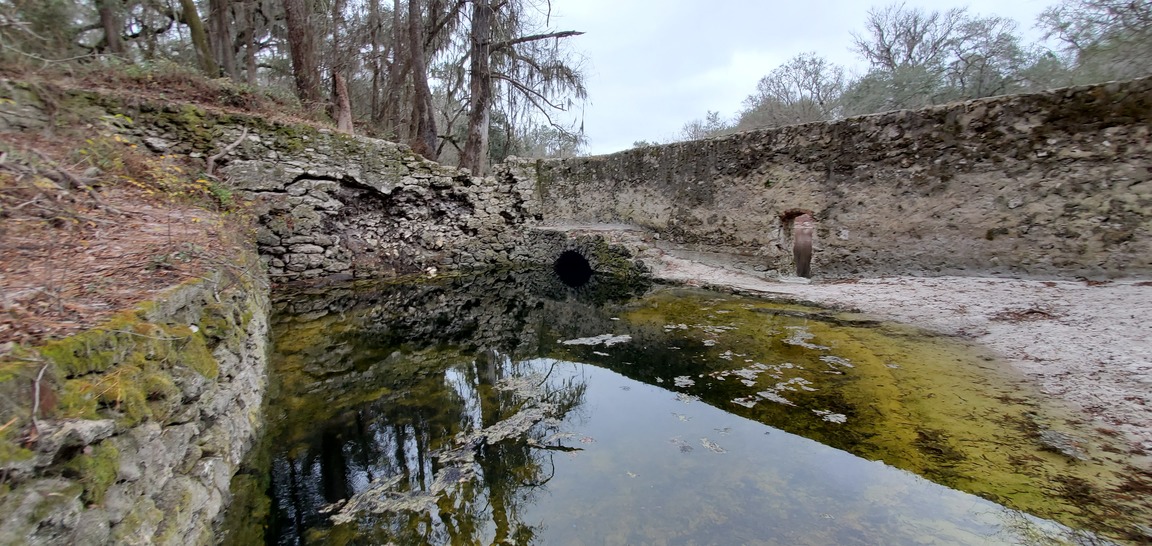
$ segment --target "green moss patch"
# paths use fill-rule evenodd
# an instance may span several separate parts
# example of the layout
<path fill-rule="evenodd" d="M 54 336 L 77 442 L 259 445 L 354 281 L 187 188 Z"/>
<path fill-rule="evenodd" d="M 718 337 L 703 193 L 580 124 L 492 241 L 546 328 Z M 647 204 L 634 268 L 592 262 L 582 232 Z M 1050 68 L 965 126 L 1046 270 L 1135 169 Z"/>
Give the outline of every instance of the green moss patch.
<path fill-rule="evenodd" d="M 97 504 L 101 503 L 109 487 L 116 481 L 119 464 L 119 450 L 109 442 L 102 442 L 88 448 L 89 452 L 80 454 L 64 465 L 65 475 L 78 480 L 85 487 L 81 499 L 90 504 Z"/>
<path fill-rule="evenodd" d="M 17 427 L 19 421 L 10 419 L 4 423 L 0 423 L 0 466 L 5 466 L 9 463 L 26 460 L 32 457 L 33 453 L 29 450 L 22 448 L 18 442 Z M 3 490 L 0 490 L 0 495 L 3 495 Z"/>
<path fill-rule="evenodd" d="M 142 317 L 143 311 L 122 313 L 101 327 L 46 344 L 39 352 L 53 367 L 53 375 L 63 382 L 63 391 L 57 413 L 62 417 L 93 418 L 108 416 L 116 418 L 122 425 L 131 426 L 150 418 L 162 421 L 175 414 L 182 402 L 181 392 L 173 375 L 175 368 L 188 368 L 208 379 L 216 379 L 219 374 L 218 365 L 210 350 L 223 340 L 238 343 L 240 317 L 220 304 L 210 304 L 205 308 L 199 325 L 166 325 L 149 322 Z"/>

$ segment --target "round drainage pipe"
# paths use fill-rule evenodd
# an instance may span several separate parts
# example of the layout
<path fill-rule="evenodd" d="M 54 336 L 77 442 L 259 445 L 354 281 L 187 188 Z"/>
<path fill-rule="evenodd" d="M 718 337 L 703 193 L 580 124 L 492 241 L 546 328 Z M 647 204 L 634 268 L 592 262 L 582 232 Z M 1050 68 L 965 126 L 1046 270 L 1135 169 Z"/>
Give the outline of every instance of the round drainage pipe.
<path fill-rule="evenodd" d="M 553 265 L 553 269 L 561 282 L 570 287 L 575 288 L 581 287 L 588 283 L 593 273 L 591 266 L 586 258 L 576 250 L 566 250 L 558 256 Z"/>

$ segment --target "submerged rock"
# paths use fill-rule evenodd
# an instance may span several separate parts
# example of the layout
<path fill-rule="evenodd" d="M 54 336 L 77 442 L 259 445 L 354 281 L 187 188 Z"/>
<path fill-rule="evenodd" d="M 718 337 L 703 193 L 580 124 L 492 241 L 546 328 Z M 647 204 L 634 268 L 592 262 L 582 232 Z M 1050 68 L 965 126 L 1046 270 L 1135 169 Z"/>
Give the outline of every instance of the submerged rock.
<path fill-rule="evenodd" d="M 1085 461 L 1090 458 L 1083 447 L 1084 443 L 1083 441 L 1068 434 L 1049 429 L 1040 431 L 1038 439 L 1041 445 L 1045 448 L 1056 452 L 1076 460 Z"/>
<path fill-rule="evenodd" d="M 629 342 L 632 339 L 630 335 L 621 335 L 603 334 L 598 336 L 566 340 L 561 343 L 565 345 L 588 345 L 593 346 L 602 345 L 609 347 L 621 343 Z"/>

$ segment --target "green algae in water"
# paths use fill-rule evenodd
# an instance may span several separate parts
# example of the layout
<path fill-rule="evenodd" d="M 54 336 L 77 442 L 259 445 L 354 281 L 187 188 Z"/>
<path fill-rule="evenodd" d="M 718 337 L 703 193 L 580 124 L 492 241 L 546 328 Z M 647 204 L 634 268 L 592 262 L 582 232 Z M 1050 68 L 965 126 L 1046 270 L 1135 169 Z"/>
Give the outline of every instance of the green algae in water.
<path fill-rule="evenodd" d="M 670 343 L 692 354 L 666 363 L 690 362 L 686 369 L 637 370 L 636 378 L 666 384 L 682 372 L 693 384 L 673 387 L 728 411 L 927 478 L 934 482 L 1079 527 L 1104 528 L 1123 538 L 1140 518 L 1132 513 L 1149 514 L 1149 501 L 1116 493 L 1133 474 L 1108 438 L 1091 438 L 1064 409 L 1043 400 L 1024 380 L 978 349 L 902 326 L 853 327 L 851 318 L 826 320 L 826 313 L 817 310 L 699 292 L 664 291 L 629 306 L 620 315 L 636 330 L 649 332 L 659 327 L 674 337 Z M 1072 452 L 1058 452 L 1044 437 L 1052 434 L 1073 439 L 1082 438 Z"/>
<path fill-rule="evenodd" d="M 1123 478 L 1122 467 L 1094 439 L 1081 445 L 1083 461 L 1045 448 L 1038 439 L 1045 430 L 1087 439 L 989 357 L 944 339 L 815 309 L 707 292 L 666 289 L 629 301 L 592 301 L 581 293 L 556 289 L 535 273 L 508 274 L 298 295 L 282 303 L 274 331 L 277 397 L 269 407 L 267 466 L 273 506 L 268 542 L 338 544 L 496 542 L 562 544 L 701 543 L 713 544 L 1086 543 L 1100 540 L 1075 527 L 1134 542 L 1133 529 L 1149 512 L 1146 500 L 1124 502 L 1112 491 Z"/>

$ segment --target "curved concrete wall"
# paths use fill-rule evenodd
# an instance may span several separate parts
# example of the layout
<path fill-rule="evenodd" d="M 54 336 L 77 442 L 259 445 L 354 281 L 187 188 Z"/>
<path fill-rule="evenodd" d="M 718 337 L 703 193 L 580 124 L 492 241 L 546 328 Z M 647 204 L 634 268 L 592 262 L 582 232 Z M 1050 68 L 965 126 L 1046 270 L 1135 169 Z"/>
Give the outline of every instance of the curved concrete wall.
<path fill-rule="evenodd" d="M 819 222 L 813 268 L 816 275 L 887 274 L 1005 274 L 1031 276 L 1127 276 L 1152 274 L 1152 82 L 1152 78 L 1031 94 L 997 97 L 912 111 L 897 111 L 836 121 L 753 131 L 718 138 L 629 150 L 609 155 L 558 160 L 513 160 L 512 170 L 536 183 L 539 213 L 547 224 L 623 223 L 641 226 L 687 249 L 725 252 L 785 273 L 793 272 L 789 211 L 812 210 Z"/>

